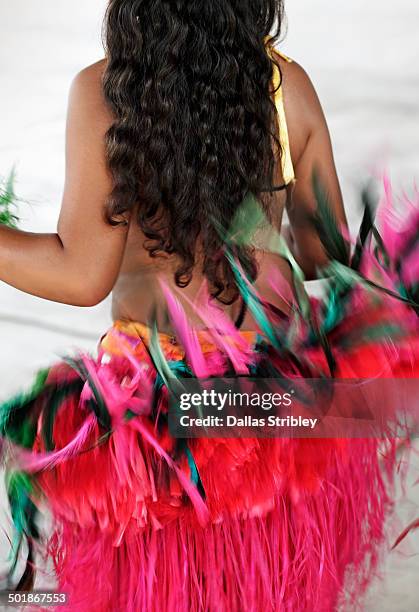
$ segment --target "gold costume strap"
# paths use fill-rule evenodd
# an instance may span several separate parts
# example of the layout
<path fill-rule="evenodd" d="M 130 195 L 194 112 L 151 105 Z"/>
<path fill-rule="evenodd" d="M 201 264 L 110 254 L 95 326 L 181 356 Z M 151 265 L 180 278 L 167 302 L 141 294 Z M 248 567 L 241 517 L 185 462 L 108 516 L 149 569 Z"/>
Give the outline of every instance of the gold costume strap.
<path fill-rule="evenodd" d="M 279 131 L 279 138 L 282 149 L 282 156 L 281 160 L 283 179 L 285 184 L 287 185 L 295 180 L 295 176 L 290 147 L 289 136 L 284 106 L 283 89 L 280 85 L 280 73 L 276 64 L 273 64 L 273 86 L 276 91 L 275 96 L 275 103 L 278 115 Z M 274 49 L 276 53 L 282 57 L 286 62 L 292 62 L 292 59 L 276 49 L 269 41 L 269 37 L 267 37 L 266 48 L 269 55 L 272 59 L 271 49 Z"/>

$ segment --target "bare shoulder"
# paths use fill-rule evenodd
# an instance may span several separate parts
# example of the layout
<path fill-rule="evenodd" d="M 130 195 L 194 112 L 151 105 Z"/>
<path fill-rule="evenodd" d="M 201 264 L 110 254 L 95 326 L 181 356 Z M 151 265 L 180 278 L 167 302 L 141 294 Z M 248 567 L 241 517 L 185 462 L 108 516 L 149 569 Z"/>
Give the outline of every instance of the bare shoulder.
<path fill-rule="evenodd" d="M 315 87 L 310 77 L 304 68 L 296 60 L 288 61 L 276 52 L 282 75 L 282 83 L 285 109 L 289 134 L 292 158 L 297 164 L 312 133 L 318 130 L 327 129 L 324 113 Z"/>
<path fill-rule="evenodd" d="M 73 79 L 73 83 L 76 87 L 83 88 L 86 92 L 90 92 L 91 95 L 97 94 L 101 89 L 102 78 L 106 67 L 106 59 L 102 59 L 84 68 L 77 73 Z"/>
<path fill-rule="evenodd" d="M 101 123 L 108 124 L 112 121 L 112 117 L 105 100 L 102 85 L 102 79 L 106 64 L 106 59 L 102 59 L 84 68 L 76 74 L 72 81 L 70 89 L 70 104 L 75 111 L 89 114 L 95 124 Z"/>

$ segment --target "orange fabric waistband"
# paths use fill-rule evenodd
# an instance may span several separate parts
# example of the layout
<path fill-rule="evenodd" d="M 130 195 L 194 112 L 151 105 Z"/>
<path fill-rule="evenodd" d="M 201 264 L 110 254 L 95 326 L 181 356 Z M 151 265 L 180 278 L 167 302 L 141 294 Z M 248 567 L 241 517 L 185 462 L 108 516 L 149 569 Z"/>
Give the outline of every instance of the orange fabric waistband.
<path fill-rule="evenodd" d="M 113 353 L 119 353 L 118 343 L 112 332 L 118 332 L 130 338 L 142 340 L 144 345 L 148 346 L 151 335 L 151 330 L 149 326 L 140 322 L 124 320 L 116 320 L 107 334 L 102 338 L 101 345 L 104 350 Z M 169 353 L 174 357 L 182 359 L 185 353 L 182 345 L 175 335 L 164 332 L 159 332 L 158 335 L 160 345 L 165 354 Z M 203 353 L 212 351 L 217 348 L 210 331 L 203 329 L 197 330 L 198 339 Z M 257 336 L 257 331 L 244 331 L 238 330 L 239 334 L 250 345 L 255 344 Z M 131 347 L 134 352 L 136 352 L 135 348 Z M 231 343 L 235 344 L 233 338 Z"/>

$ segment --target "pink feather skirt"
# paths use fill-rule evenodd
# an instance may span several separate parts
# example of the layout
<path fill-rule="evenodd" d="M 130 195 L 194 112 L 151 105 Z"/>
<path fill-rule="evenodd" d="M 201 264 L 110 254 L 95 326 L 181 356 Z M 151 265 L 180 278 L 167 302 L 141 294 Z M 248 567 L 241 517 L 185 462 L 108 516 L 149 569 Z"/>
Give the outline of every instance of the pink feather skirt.
<path fill-rule="evenodd" d="M 13 489 L 21 515 L 46 499 L 53 517 L 54 530 L 46 545 L 47 555 L 53 559 L 58 591 L 66 593 L 68 604 L 59 610 L 99 612 L 120 610 L 157 612 L 186 611 L 336 610 L 343 602 L 358 603 L 374 574 L 386 542 L 385 522 L 392 505 L 392 486 L 396 457 L 396 440 L 365 439 L 201 438 L 182 440 L 171 437 L 167 424 L 167 393 L 151 350 L 151 331 L 142 324 L 117 321 L 101 340 L 97 357 L 83 355 L 77 360 L 59 363 L 43 374 L 31 393 L 17 398 L 9 407 L 8 436 L 15 452 L 9 451 L 19 466 Z M 337 374 L 343 377 L 370 377 L 383 375 L 397 377 L 419 377 L 419 340 L 411 334 L 400 342 L 396 352 L 389 343 L 365 342 L 338 359 Z M 262 351 L 255 333 L 237 332 L 225 337 L 225 351 L 210 331 L 199 331 L 192 342 L 207 375 L 222 375 L 233 352 L 237 364 L 262 367 Z M 179 377 L 190 362 L 183 343 L 165 334 L 157 334 L 161 355 Z M 43 548 L 35 532 L 33 516 L 29 512 L 23 530 L 34 552 Z M 309 363 L 325 367 L 325 357 L 320 349 L 310 349 Z M 35 564 L 32 552 L 19 588 L 25 588 Z M 29 443 L 23 444 L 19 432 L 24 425 Z M 270 364 L 281 358 L 270 355 Z"/>
<path fill-rule="evenodd" d="M 311 438 L 217 437 L 177 438 L 168 426 L 169 388 L 175 381 L 190 378 L 233 377 L 313 379 L 419 379 L 419 215 L 417 202 L 402 219 L 385 218 L 382 240 L 366 213 L 350 264 L 344 264 L 338 228 L 325 234 L 325 245 L 332 259 L 327 298 L 318 301 L 304 294 L 300 273 L 295 273 L 296 302 L 288 318 L 260 298 L 231 255 L 239 289 L 259 328 L 257 332 L 241 332 L 209 301 L 199 311 L 205 330 L 193 330 L 176 297 L 163 287 L 175 338 L 135 322 L 117 321 L 100 341 L 97 355 L 80 354 L 39 373 L 32 389 L 0 407 L 1 452 L 8 469 L 7 488 L 15 530 L 11 576 L 17 590 L 31 589 L 38 557 L 43 554 L 53 561 L 58 590 L 67 594 L 67 604 L 57 609 L 75 612 L 285 612 L 332 611 L 343 607 L 356 608 L 379 567 L 380 558 L 389 547 L 387 521 L 394 503 L 394 476 L 398 468 L 400 439 L 385 428 L 382 436 Z M 40 535 L 36 515 L 46 501 L 53 519 L 52 532 L 46 541 Z M 414 416 L 419 413 L 418 393 L 403 398 Z M 27 563 L 23 575 L 17 577 L 17 558 L 24 551 Z M 273 273 L 272 291 L 283 292 Z M 408 534 L 407 527 L 397 541 Z"/>

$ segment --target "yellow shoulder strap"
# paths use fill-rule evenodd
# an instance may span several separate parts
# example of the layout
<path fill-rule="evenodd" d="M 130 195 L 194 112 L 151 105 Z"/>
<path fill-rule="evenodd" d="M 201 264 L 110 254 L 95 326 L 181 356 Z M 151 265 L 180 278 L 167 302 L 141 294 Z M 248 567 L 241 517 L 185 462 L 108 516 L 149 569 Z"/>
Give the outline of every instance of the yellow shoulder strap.
<path fill-rule="evenodd" d="M 273 63 L 273 86 L 276 91 L 275 96 L 275 103 L 278 115 L 279 131 L 279 138 L 282 149 L 282 156 L 281 161 L 283 178 L 286 185 L 290 183 L 295 179 L 294 169 L 291 155 L 288 130 L 285 112 L 282 85 L 280 87 L 280 75 L 278 67 Z M 292 59 L 281 52 L 274 48 L 275 52 L 288 62 L 292 62 Z M 266 48 L 271 58 L 271 46 L 268 41 Z"/>

